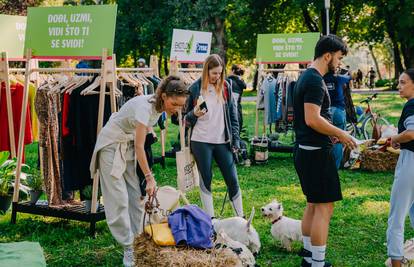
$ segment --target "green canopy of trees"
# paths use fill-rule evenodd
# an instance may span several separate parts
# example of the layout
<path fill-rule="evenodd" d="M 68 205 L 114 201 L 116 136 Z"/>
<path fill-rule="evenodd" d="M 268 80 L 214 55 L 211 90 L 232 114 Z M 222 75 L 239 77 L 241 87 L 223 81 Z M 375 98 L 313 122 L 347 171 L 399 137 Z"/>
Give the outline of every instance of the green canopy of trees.
<path fill-rule="evenodd" d="M 145 57 L 148 61 L 150 53 L 158 55 L 160 62 L 159 66 L 167 72 L 173 28 L 209 31 L 213 33 L 212 52 L 220 54 L 228 62 L 244 60 L 252 60 L 255 56 L 256 51 L 257 33 L 326 32 L 326 16 L 323 0 L 176 0 L 38 0 L 0 0 L 0 13 L 7 14 L 18 14 L 25 15 L 27 6 L 66 4 L 72 5 L 118 3 L 118 11 L 115 49 L 118 61 L 125 65 L 137 65 L 138 58 Z M 352 44 L 364 44 L 371 48 L 377 44 L 387 45 L 393 56 L 396 76 L 405 68 L 414 67 L 414 39 L 412 35 L 414 31 L 414 1 L 394 0 L 370 0 L 366 1 L 352 0 L 332 0 L 330 10 L 330 32 L 344 37 Z"/>

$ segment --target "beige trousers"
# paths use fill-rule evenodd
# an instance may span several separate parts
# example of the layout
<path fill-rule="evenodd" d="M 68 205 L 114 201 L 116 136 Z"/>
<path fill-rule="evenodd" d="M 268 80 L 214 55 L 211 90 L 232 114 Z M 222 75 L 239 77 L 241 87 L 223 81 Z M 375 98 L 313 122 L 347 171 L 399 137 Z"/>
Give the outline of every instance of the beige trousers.
<path fill-rule="evenodd" d="M 118 144 L 112 144 L 102 149 L 98 154 L 99 164 L 100 181 L 105 208 L 106 221 L 113 236 L 119 244 L 125 247 L 133 245 L 134 236 L 142 232 L 142 225 L 143 207 L 140 199 L 141 195 L 138 178 L 135 167 L 135 159 L 125 156 L 126 164 L 126 169 L 121 178 L 116 178 L 110 174 L 113 166 L 118 164 L 114 160 L 115 151 Z M 128 150 L 134 149 L 132 141 L 128 146 Z"/>

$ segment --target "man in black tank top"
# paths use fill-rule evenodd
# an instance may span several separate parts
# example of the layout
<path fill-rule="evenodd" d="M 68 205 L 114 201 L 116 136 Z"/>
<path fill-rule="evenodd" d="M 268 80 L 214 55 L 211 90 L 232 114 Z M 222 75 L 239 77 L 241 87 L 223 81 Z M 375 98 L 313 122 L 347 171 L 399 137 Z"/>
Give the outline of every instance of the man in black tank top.
<path fill-rule="evenodd" d="M 332 265 L 324 260 L 330 219 L 333 212 L 334 202 L 342 199 L 340 184 L 335 162 L 332 151 L 332 140 L 336 140 L 351 148 L 355 148 L 356 144 L 348 133 L 336 127 L 331 124 L 331 116 L 329 112 L 330 100 L 326 85 L 322 77 L 327 73 L 334 71 L 340 64 L 341 59 L 347 52 L 347 47 L 341 39 L 334 35 L 322 36 L 315 48 L 315 56 L 312 65 L 299 78 L 294 90 L 294 108 L 296 143 L 294 154 L 294 165 L 300 180 L 302 190 L 307 199 L 307 203 L 302 220 L 302 229 L 304 248 L 301 254 L 303 258 L 301 266 L 323 267 Z"/>

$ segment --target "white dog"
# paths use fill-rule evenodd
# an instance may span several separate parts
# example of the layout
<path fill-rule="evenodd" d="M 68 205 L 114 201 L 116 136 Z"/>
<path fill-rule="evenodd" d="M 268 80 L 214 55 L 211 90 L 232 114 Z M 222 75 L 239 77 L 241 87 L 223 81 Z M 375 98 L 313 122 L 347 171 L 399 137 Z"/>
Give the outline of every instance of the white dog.
<path fill-rule="evenodd" d="M 220 220 L 216 219 L 213 219 L 212 223 L 216 233 L 223 231 L 232 239 L 236 241 L 240 242 L 248 247 L 253 254 L 255 255 L 259 252 L 261 245 L 258 233 L 251 224 L 254 216 L 255 211 L 253 207 L 249 220 L 239 217 L 233 217 Z"/>
<path fill-rule="evenodd" d="M 275 200 L 272 202 L 261 208 L 262 212 L 262 215 L 268 218 L 272 221 L 271 233 L 273 237 L 277 240 L 281 241 L 283 247 L 290 251 L 291 251 L 291 245 L 292 241 L 302 241 L 301 221 L 283 216 L 283 208 L 282 203 L 280 203 Z"/>

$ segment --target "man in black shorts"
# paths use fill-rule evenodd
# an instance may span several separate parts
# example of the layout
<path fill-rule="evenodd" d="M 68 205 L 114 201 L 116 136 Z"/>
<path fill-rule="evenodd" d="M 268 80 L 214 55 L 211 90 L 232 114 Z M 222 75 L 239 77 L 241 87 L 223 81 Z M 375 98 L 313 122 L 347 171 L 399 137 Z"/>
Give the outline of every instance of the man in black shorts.
<path fill-rule="evenodd" d="M 341 39 L 334 35 L 322 36 L 316 45 L 314 60 L 310 67 L 299 77 L 294 90 L 294 109 L 296 144 L 294 154 L 294 165 L 300 180 L 302 190 L 307 199 L 307 203 L 302 220 L 302 229 L 304 248 L 301 254 L 303 258 L 301 265 L 314 267 L 331 266 L 325 259 L 326 241 L 327 241 L 330 219 L 332 215 L 335 201 L 341 200 L 342 196 L 339 178 L 332 151 L 332 140 L 338 141 L 351 148 L 355 148 L 356 144 L 348 133 L 336 127 L 331 124 L 331 117 L 329 113 L 330 99 L 323 77 L 328 72 L 334 72 L 339 65 L 343 56 L 347 54 L 347 47 Z"/>

